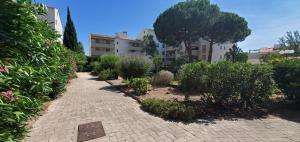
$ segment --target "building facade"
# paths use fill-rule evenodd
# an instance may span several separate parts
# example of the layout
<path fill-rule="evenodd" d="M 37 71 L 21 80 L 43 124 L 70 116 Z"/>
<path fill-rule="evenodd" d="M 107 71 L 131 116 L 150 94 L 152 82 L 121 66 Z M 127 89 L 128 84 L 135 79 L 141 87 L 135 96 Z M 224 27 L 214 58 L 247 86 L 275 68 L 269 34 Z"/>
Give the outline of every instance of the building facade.
<path fill-rule="evenodd" d="M 63 29 L 62 24 L 60 17 L 60 16 L 59 12 L 57 8 L 47 6 L 47 15 L 40 16 L 40 18 L 47 21 L 48 23 L 53 29 L 54 30 L 60 35 L 61 35 L 60 41 L 62 42 Z"/>
<path fill-rule="evenodd" d="M 143 49 L 142 44 L 143 38 L 147 35 L 152 35 L 153 39 L 156 43 L 158 52 L 163 56 L 164 64 L 169 65 L 176 60 L 176 59 L 187 55 L 185 47 L 183 43 L 176 47 L 172 46 L 168 46 L 164 44 L 159 42 L 157 38 L 153 29 L 145 29 L 138 35 L 137 39 L 129 39 L 126 32 L 122 32 L 118 33 L 114 36 L 110 36 L 93 34 L 90 35 L 90 56 L 100 56 L 106 54 L 114 54 L 120 56 L 142 56 L 148 59 L 151 59 L 151 57 L 146 55 Z M 208 60 L 209 47 L 209 43 L 205 40 L 199 39 L 198 41 L 192 44 L 192 54 L 194 59 L 201 60 Z M 227 42 L 220 44 L 214 44 L 212 58 L 212 62 L 216 62 L 218 61 L 225 60 L 225 55 L 233 45 L 234 43 Z"/>
<path fill-rule="evenodd" d="M 115 36 L 111 36 L 95 34 L 90 34 L 89 42 L 90 44 L 89 48 L 90 54 L 90 56 L 94 57 L 97 56 L 101 56 L 105 54 L 112 54 L 123 57 L 126 56 L 138 56 L 146 58 L 149 58 L 143 50 L 142 43 L 142 41 L 137 39 L 132 39 L 128 38 L 127 32 L 117 32 Z"/>
<path fill-rule="evenodd" d="M 153 29 L 145 29 L 139 34 L 138 39 L 143 40 L 144 35 L 152 35 L 154 40 L 157 44 L 158 46 L 157 48 L 159 53 L 164 57 L 164 61 L 165 65 L 169 65 L 170 64 L 178 58 L 182 57 L 187 55 L 185 46 L 183 43 L 176 47 L 172 46 L 168 46 L 163 44 L 158 41 L 154 31 Z M 201 60 L 208 60 L 209 44 L 207 41 L 200 39 L 198 41 L 192 44 L 192 54 L 194 57 L 194 59 Z M 212 62 L 216 62 L 225 59 L 225 55 L 233 45 L 233 43 L 227 42 L 225 43 L 219 44 L 215 44 L 213 47 Z"/>

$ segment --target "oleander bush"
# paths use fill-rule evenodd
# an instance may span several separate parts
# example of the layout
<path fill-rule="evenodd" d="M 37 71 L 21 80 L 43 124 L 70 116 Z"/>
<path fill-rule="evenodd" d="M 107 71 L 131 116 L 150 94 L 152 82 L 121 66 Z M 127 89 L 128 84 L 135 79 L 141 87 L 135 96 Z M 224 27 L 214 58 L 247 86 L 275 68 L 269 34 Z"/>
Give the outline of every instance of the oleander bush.
<path fill-rule="evenodd" d="M 152 85 L 159 86 L 165 86 L 169 85 L 174 78 L 174 77 L 173 73 L 168 71 L 162 70 L 161 71 L 154 75 L 153 79 L 152 80 Z"/>
<path fill-rule="evenodd" d="M 273 63 L 274 77 L 275 80 L 280 89 L 282 89 L 284 93 L 287 97 L 290 100 L 299 102 L 300 100 L 300 61 L 299 59 L 296 59 L 292 60 L 285 60 Z"/>
<path fill-rule="evenodd" d="M 0 115 L 0 141 L 18 141 L 26 135 L 27 129 L 25 128 L 27 120 L 37 115 L 41 108 L 42 103 L 50 98 L 55 98 L 59 93 L 63 92 L 65 84 L 72 78 L 76 76 L 76 58 L 72 51 L 70 51 L 63 47 L 58 38 L 60 37 L 48 24 L 46 21 L 41 20 L 37 17 L 46 13 L 46 6 L 34 3 L 30 0 L 14 1 L 12 0 L 2 1 L 0 7 L 0 48 Z"/>
<path fill-rule="evenodd" d="M 186 104 L 185 102 L 180 102 L 168 100 L 168 101 L 157 99 L 152 99 L 147 99 L 142 101 L 142 109 L 153 114 L 166 119 L 176 120 L 185 121 L 189 121 L 195 118 L 195 108 Z"/>
<path fill-rule="evenodd" d="M 136 95 L 143 95 L 147 93 L 148 89 L 149 80 L 146 78 L 132 78 L 129 83 L 129 87 L 133 89 Z"/>
<path fill-rule="evenodd" d="M 142 77 L 148 72 L 150 71 L 152 66 L 151 62 L 150 62 L 145 59 L 141 57 L 124 57 L 121 61 L 119 65 L 119 71 L 121 76 L 125 79 L 129 79 L 133 78 Z"/>

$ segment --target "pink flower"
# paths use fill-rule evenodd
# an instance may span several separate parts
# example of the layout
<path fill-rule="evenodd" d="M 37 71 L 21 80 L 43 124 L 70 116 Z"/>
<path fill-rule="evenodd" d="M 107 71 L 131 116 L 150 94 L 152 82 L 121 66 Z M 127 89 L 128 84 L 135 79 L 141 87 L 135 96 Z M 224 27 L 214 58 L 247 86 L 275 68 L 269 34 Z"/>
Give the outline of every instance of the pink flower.
<path fill-rule="evenodd" d="M 8 70 L 6 66 L 4 65 L 0 65 L 0 72 L 8 72 Z"/>
<path fill-rule="evenodd" d="M 6 103 L 10 103 L 18 99 L 16 95 L 15 97 L 13 94 L 13 91 L 12 90 L 9 90 L 1 92 L 1 96 L 5 97 L 4 98 L 4 100 Z"/>

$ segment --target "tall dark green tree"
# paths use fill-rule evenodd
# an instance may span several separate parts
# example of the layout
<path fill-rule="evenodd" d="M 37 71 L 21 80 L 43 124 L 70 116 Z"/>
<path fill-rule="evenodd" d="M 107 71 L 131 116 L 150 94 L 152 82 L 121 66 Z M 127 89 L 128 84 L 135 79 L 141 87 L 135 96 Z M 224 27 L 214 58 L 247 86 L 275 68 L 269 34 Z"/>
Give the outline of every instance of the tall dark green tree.
<path fill-rule="evenodd" d="M 210 18 L 218 15 L 219 11 L 219 7 L 216 5 L 212 5 L 209 0 L 186 0 L 188 1 L 178 3 L 165 11 L 161 14 L 159 16 L 156 20 L 154 24 L 154 30 L 157 37 L 159 41 L 165 44 L 173 46 L 177 46 L 182 43 L 185 45 L 189 61 L 189 62 L 193 62 L 192 49 L 192 43 L 198 40 L 204 35 L 206 27 L 211 24 Z"/>
<path fill-rule="evenodd" d="M 228 50 L 230 51 L 225 54 L 226 60 L 234 63 L 237 62 L 247 62 L 248 58 L 248 54 L 242 51 L 242 49 L 240 48 L 235 44 L 232 46 L 233 47 Z"/>
<path fill-rule="evenodd" d="M 203 39 L 204 39 L 209 42 L 209 52 L 208 61 L 211 62 L 212 58 L 213 49 L 213 45 L 217 43 L 232 42 L 234 43 L 245 40 L 245 38 L 251 34 L 251 30 L 248 28 L 248 24 L 246 20 L 238 15 L 234 13 L 226 12 L 221 12 L 217 15 L 219 16 L 211 17 L 210 16 L 211 21 L 207 26 L 206 31 L 203 37 Z"/>
<path fill-rule="evenodd" d="M 151 55 L 153 57 L 156 55 L 154 54 L 158 54 L 157 46 L 158 46 L 155 42 L 152 35 L 145 35 L 143 41 L 144 50 L 145 50 L 147 55 Z"/>
<path fill-rule="evenodd" d="M 77 46 L 78 48 L 78 43 L 76 30 L 73 22 L 71 16 L 69 6 L 67 9 L 67 20 L 64 32 L 63 38 L 63 42 L 64 46 L 74 51 L 77 51 L 78 50 Z"/>

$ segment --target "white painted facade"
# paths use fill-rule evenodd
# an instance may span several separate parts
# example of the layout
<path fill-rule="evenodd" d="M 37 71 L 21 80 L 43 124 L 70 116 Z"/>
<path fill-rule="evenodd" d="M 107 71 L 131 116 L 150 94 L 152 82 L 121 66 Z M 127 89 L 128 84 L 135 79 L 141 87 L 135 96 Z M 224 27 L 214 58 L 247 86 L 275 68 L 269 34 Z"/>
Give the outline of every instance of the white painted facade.
<path fill-rule="evenodd" d="M 145 29 L 139 34 L 138 39 L 142 40 L 145 35 L 152 35 L 154 40 L 157 44 L 158 46 L 157 48 L 159 52 L 163 56 L 165 60 L 165 64 L 169 64 L 174 60 L 182 56 L 187 55 L 185 46 L 183 43 L 177 47 L 167 46 L 164 45 L 158 41 L 154 31 L 153 29 Z M 197 50 L 193 50 L 192 53 L 195 57 L 196 55 L 198 60 L 208 60 L 209 44 L 207 41 L 200 39 L 192 45 L 194 47 L 192 48 L 197 48 Z M 215 62 L 220 61 L 225 59 L 225 55 L 233 45 L 233 43 L 227 42 L 226 43 L 218 44 L 214 44 L 213 48 L 212 61 L 213 62 Z"/>
<path fill-rule="evenodd" d="M 90 56 L 100 56 L 106 54 L 112 54 L 117 55 L 122 57 L 129 56 L 137 56 L 149 59 L 149 58 L 143 50 L 143 48 L 141 44 L 142 43 L 140 40 L 136 39 L 132 39 L 128 38 L 127 32 L 119 32 L 114 36 L 110 36 L 95 34 L 91 34 L 90 37 Z"/>
<path fill-rule="evenodd" d="M 120 32 L 115 34 L 117 35 L 113 37 L 111 36 L 107 36 L 101 35 L 91 34 L 90 39 L 90 56 L 100 56 L 104 54 L 110 54 L 112 53 L 119 56 L 142 56 L 148 59 L 151 59 L 151 57 L 146 55 L 141 45 L 133 46 L 132 43 L 141 43 L 145 35 L 152 35 L 154 40 L 158 46 L 157 49 L 159 53 L 163 56 L 165 65 L 168 65 L 176 59 L 183 56 L 187 55 L 186 49 L 183 43 L 176 47 L 167 46 L 159 42 L 157 38 L 153 29 L 145 29 L 139 34 L 137 39 L 129 39 L 126 32 Z M 209 50 L 209 44 L 206 40 L 199 39 L 198 41 L 192 44 L 192 49 L 193 47 L 192 54 L 195 59 L 202 60 L 208 60 Z M 214 44 L 212 58 L 212 62 L 216 62 L 218 61 L 225 60 L 225 55 L 233 45 L 234 43 L 227 42 L 220 44 Z M 95 40 L 110 40 L 114 43 L 108 46 L 114 50 L 108 50 L 106 46 L 102 45 L 102 47 L 98 46 L 95 42 Z"/>
<path fill-rule="evenodd" d="M 62 23 L 61 21 L 59 12 L 57 8 L 47 6 L 47 15 L 39 17 L 42 18 L 40 19 L 46 20 L 53 29 L 60 35 L 61 35 L 60 41 L 62 41 L 63 30 Z"/>

